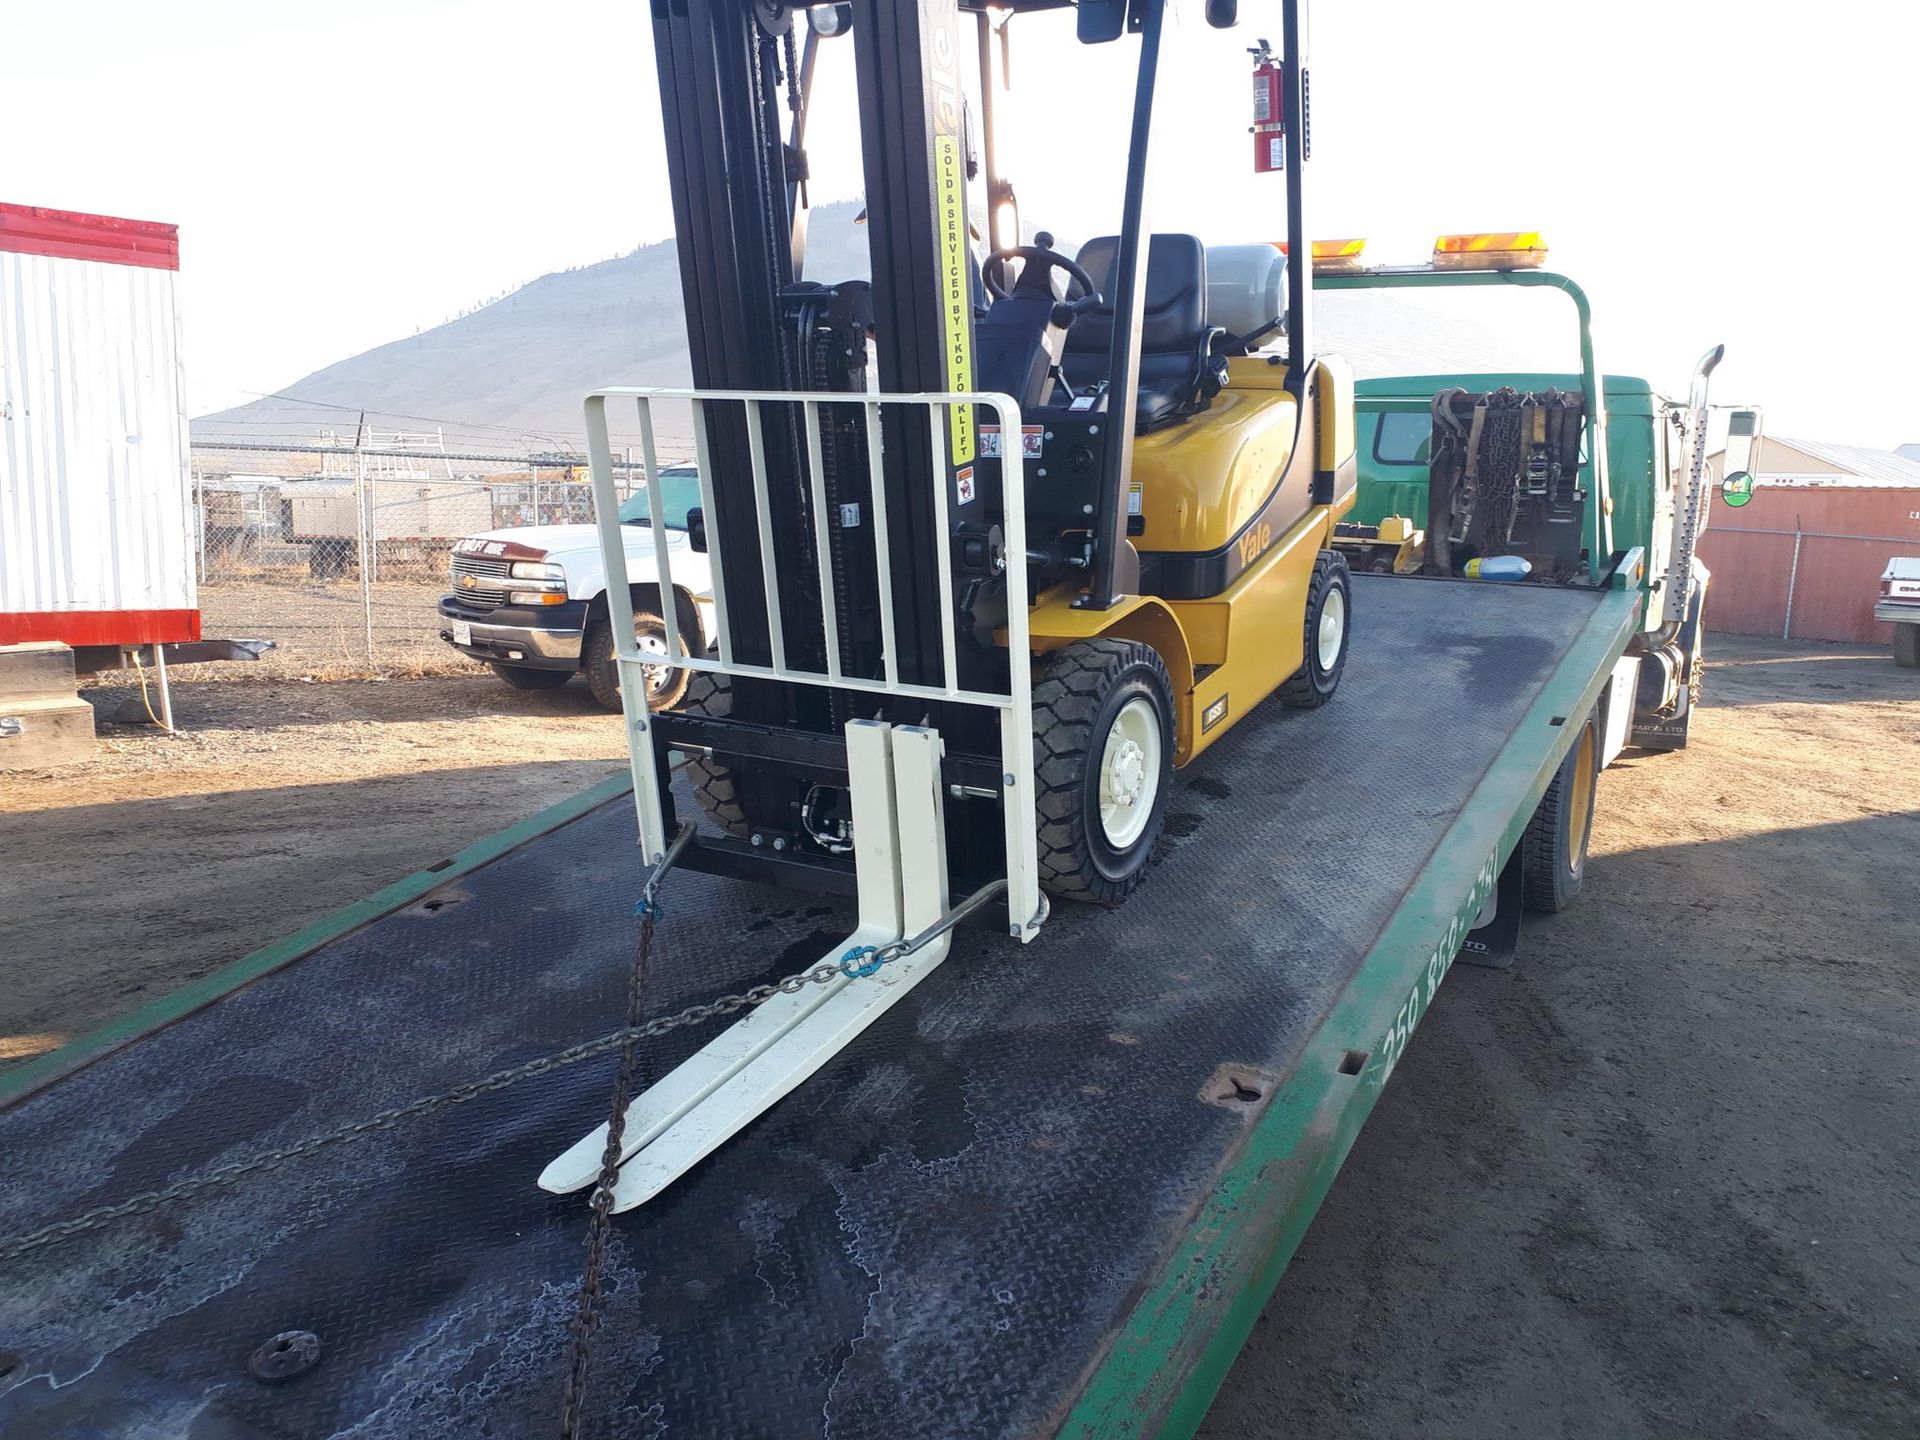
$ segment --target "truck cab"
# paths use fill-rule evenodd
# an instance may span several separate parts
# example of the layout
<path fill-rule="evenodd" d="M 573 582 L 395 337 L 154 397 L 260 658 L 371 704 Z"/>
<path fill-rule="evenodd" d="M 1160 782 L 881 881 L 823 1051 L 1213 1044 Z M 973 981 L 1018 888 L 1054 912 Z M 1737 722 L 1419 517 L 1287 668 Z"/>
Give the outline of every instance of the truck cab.
<path fill-rule="evenodd" d="M 1536 232 L 1440 237 L 1432 265 L 1363 268 L 1346 255 L 1342 269 L 1317 282 L 1333 291 L 1518 287 L 1558 291 L 1573 303 L 1579 370 L 1409 374 L 1365 379 L 1356 384 L 1358 496 L 1340 539 L 1360 568 L 1474 577 L 1485 560 L 1533 584 L 1623 584 L 1640 595 L 1638 630 L 1620 670 L 1607 759 L 1625 742 L 1660 751 L 1683 748 L 1703 683 L 1703 614 L 1710 575 L 1694 548 L 1707 519 L 1705 458 L 1708 378 L 1723 354 L 1719 347 L 1701 357 L 1686 400 L 1664 397 L 1642 378 L 1605 374 L 1595 364 L 1589 300 L 1574 280 L 1539 267 L 1547 251 Z M 1733 409 L 1727 417 L 1729 466 L 1743 465 L 1759 433 L 1759 412 Z M 1615 576 L 1611 569 L 1631 554 L 1633 573 Z"/>
<path fill-rule="evenodd" d="M 606 595 L 606 569 L 596 527 L 589 523 L 498 528 L 467 536 L 453 545 L 448 592 L 438 603 L 441 638 L 463 654 L 490 667 L 507 685 L 524 690 L 558 689 L 579 673 L 602 708 L 620 710 L 619 678 Z M 658 566 L 660 535 L 669 552 L 681 644 L 704 654 L 703 636 L 712 634 L 713 586 L 705 539 L 697 468 L 681 465 L 660 470 L 663 529 L 655 532 L 646 486 L 639 487 L 619 507 L 638 649 L 666 658 L 668 644 Z M 650 706 L 667 709 L 682 699 L 689 674 L 664 664 L 647 667 Z"/>

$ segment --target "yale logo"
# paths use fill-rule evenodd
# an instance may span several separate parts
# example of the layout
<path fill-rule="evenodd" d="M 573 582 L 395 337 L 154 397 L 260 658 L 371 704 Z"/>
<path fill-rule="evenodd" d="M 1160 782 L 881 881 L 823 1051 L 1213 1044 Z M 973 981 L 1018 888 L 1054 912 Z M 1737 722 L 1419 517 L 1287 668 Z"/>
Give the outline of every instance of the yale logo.
<path fill-rule="evenodd" d="M 1271 544 L 1272 532 L 1270 523 L 1263 521 L 1251 527 L 1235 542 L 1240 564 L 1243 568 L 1249 564 Z"/>
<path fill-rule="evenodd" d="M 1224 694 L 1205 708 L 1202 715 L 1202 733 L 1208 732 L 1225 718 L 1229 709 L 1229 697 Z"/>

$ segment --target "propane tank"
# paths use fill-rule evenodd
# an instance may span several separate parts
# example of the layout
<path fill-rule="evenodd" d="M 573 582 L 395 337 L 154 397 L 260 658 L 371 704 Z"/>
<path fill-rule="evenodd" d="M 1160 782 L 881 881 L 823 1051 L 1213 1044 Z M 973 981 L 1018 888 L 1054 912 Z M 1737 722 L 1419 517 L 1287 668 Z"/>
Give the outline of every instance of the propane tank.
<path fill-rule="evenodd" d="M 1498 555 L 1470 560 L 1463 569 L 1467 578 L 1488 581 L 1504 581 L 1509 582 L 1523 580 L 1531 573 L 1531 563 L 1523 557 L 1512 555 Z"/>

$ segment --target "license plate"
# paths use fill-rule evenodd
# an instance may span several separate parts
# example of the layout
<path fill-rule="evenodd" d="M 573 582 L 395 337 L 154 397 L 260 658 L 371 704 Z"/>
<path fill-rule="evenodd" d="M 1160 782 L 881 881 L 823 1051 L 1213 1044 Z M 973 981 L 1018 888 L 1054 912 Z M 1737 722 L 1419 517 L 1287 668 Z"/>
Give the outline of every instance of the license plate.
<path fill-rule="evenodd" d="M 452 624 L 453 643 L 460 646 L 470 646 L 473 642 L 471 622 L 455 620 Z"/>

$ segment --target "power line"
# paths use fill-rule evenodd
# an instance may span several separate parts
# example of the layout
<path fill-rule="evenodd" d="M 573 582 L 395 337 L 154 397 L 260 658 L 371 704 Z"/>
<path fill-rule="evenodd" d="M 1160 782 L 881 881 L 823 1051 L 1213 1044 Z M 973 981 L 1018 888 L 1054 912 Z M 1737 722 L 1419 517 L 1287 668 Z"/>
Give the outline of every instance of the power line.
<path fill-rule="evenodd" d="M 242 391 L 259 399 L 274 400 L 333 411 L 357 414 L 364 409 L 381 418 L 400 419 L 441 426 L 449 426 L 553 442 L 562 439 L 562 434 L 536 431 L 523 427 L 445 417 L 427 416 L 380 408 L 377 403 L 359 404 L 345 404 L 317 401 L 280 392 L 262 392 Z M 269 426 L 279 422 L 256 420 L 231 420 L 218 423 Z M 584 444 L 584 434 L 569 432 L 564 435 L 569 444 Z"/>
<path fill-rule="evenodd" d="M 364 448 L 357 452 L 363 456 L 402 458 L 420 461 L 462 461 L 509 464 L 542 468 L 569 468 L 584 466 L 584 458 L 569 456 L 550 459 L 536 456 L 432 451 L 413 449 Z M 250 442 L 210 442 L 192 443 L 190 449 L 202 453 L 229 452 L 335 455 L 349 455 L 357 453 L 351 445 L 328 446 Z M 641 461 L 615 458 L 612 463 L 616 470 L 644 470 Z"/>

